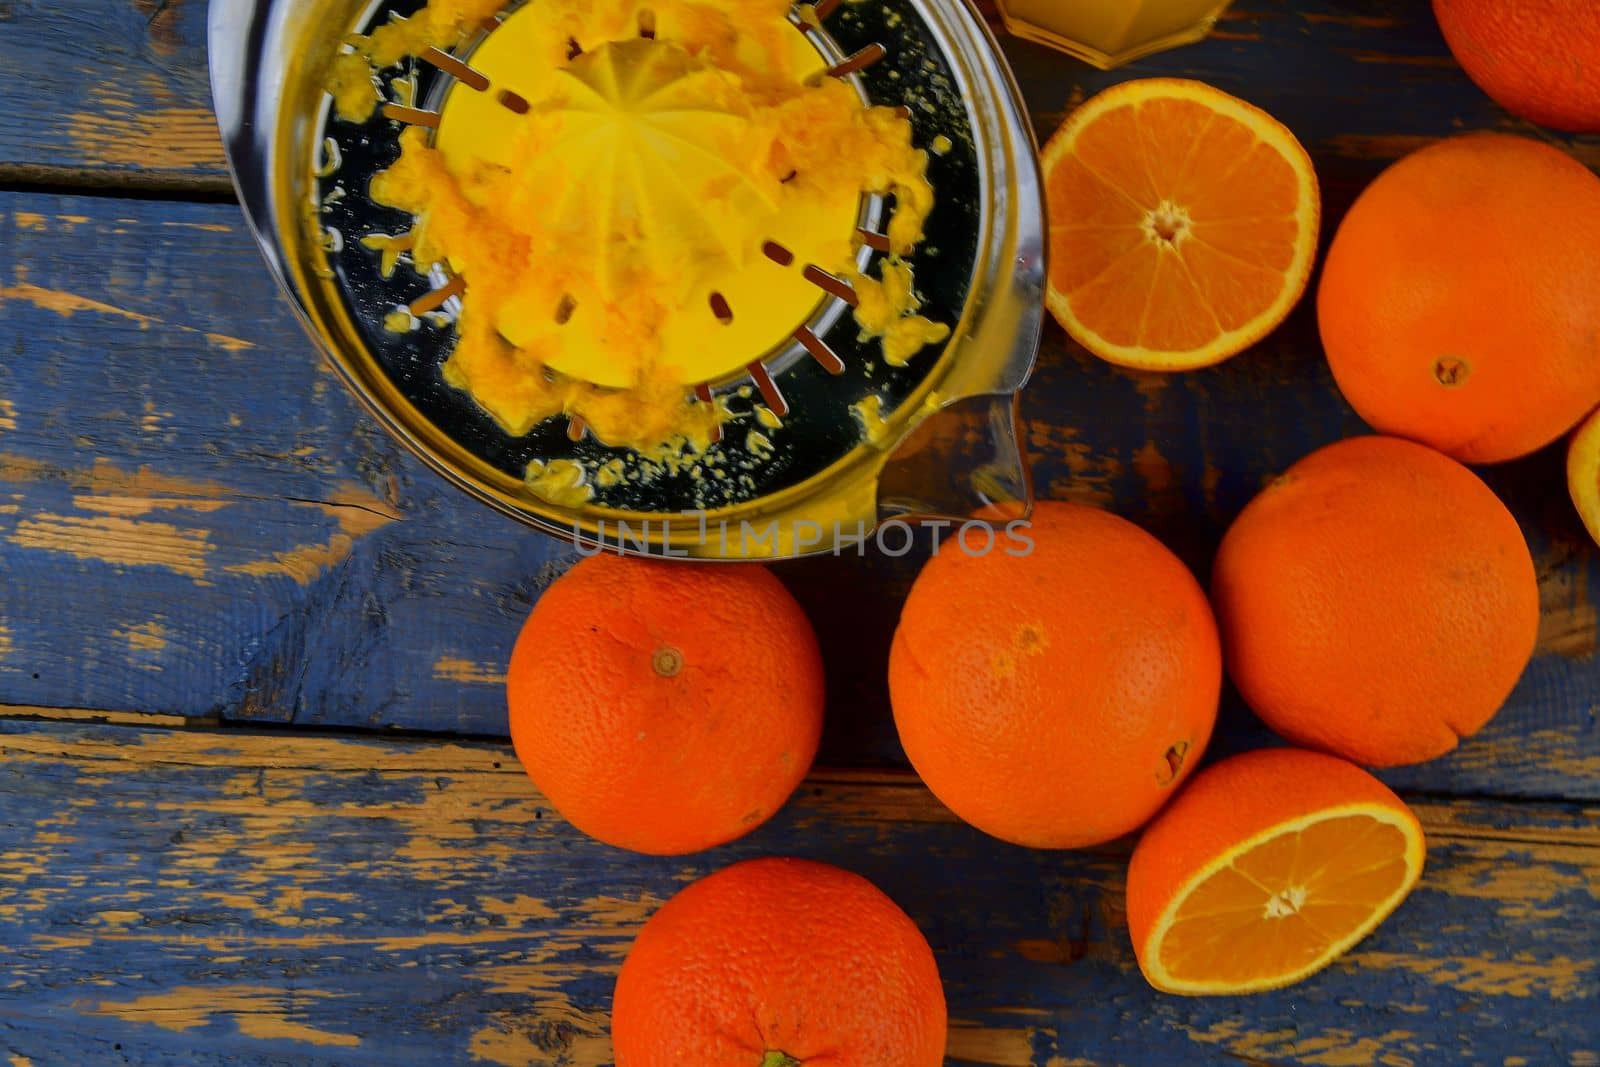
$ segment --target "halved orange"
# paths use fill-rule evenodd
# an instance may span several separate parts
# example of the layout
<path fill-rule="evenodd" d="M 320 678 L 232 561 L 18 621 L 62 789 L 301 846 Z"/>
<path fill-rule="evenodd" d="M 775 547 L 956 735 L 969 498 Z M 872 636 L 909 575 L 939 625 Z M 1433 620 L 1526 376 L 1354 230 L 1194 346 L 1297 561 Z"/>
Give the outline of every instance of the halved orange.
<path fill-rule="evenodd" d="M 1042 150 L 1050 235 L 1047 305 L 1066 331 L 1088 350 L 1112 363 L 1147 370 L 1185 370 L 1218 363 L 1259 341 L 1283 320 L 1305 291 L 1315 254 L 1321 206 L 1313 162 L 1291 132 L 1266 112 L 1200 82 L 1165 78 L 1129 81 L 1094 96 L 1071 114 Z"/>
<path fill-rule="evenodd" d="M 1566 472 L 1569 495 L 1591 537 L 1600 544 L 1600 410 L 1589 416 L 1572 436 L 1567 453 Z"/>
<path fill-rule="evenodd" d="M 1279 988 L 1315 974 L 1376 928 L 1403 900 L 1420 877 L 1426 849 L 1421 825 L 1405 803 L 1367 771 L 1335 757 L 1291 747 L 1248 752 L 1204 769 L 1146 830 L 1133 853 L 1127 880 L 1127 915 L 1135 953 L 1146 979 L 1159 990 L 1182 994 L 1239 994 Z"/>

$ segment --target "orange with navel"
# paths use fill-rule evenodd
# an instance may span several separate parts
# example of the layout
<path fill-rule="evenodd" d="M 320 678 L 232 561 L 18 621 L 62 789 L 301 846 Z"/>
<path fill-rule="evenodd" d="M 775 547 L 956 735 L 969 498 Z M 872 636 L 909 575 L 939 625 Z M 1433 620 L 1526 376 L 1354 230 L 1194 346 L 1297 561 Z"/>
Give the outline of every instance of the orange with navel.
<path fill-rule="evenodd" d="M 1330 247 L 1318 292 L 1318 320 L 1330 367 L 1345 398 L 1374 429 L 1429 444 L 1465 463 L 1492 463 L 1517 458 L 1555 441 L 1600 402 L 1600 178 L 1557 148 L 1527 138 L 1483 132 L 1449 139 L 1413 153 L 1387 169 L 1365 190 L 1344 219 Z"/>
<path fill-rule="evenodd" d="M 1517 521 L 1474 473 L 1433 449 L 1403 439 L 1371 436 L 1337 442 L 1299 460 L 1251 501 L 1226 533 L 1215 560 L 1211 586 L 1229 672 L 1244 699 L 1273 730 L 1298 745 L 1320 749 L 1372 767 L 1410 764 L 1441 756 L 1487 723 L 1504 702 L 1532 656 L 1539 622 L 1539 589 L 1532 560 Z"/>
<path fill-rule="evenodd" d="M 1241 994 L 1279 988 L 1313 975 L 1374 930 L 1404 899 L 1420 877 L 1426 848 L 1422 828 L 1411 810 L 1375 777 L 1342 759 L 1298 749 L 1280 748 L 1248 752 L 1204 769 L 1148 827 L 1135 848 L 1128 871 L 1126 897 L 1129 930 L 1141 971 L 1155 988 L 1178 994 Z"/>
<path fill-rule="evenodd" d="M 752 830 L 779 809 L 810 767 L 820 736 L 824 697 L 823 672 L 814 632 L 800 606 L 772 574 L 760 566 L 729 567 L 632 559 L 603 553 L 580 561 L 541 596 L 516 643 L 507 677 L 512 741 L 528 774 L 559 812 L 579 829 L 611 845 L 654 854 L 681 854 L 721 844 Z"/>
<path fill-rule="evenodd" d="M 889 897 L 858 875 L 824 864 L 798 859 L 769 858 L 741 862 L 695 882 L 674 896 L 644 925 L 621 968 L 613 1000 L 612 1035 L 618 1067 L 940 1067 L 946 1042 L 946 1005 L 934 956 L 917 926 Z"/>
<path fill-rule="evenodd" d="M 1102 842 L 1135 830 L 1163 804 L 1200 758 L 1215 722 L 1222 674 L 1216 626 L 1204 594 L 1186 567 L 1150 534 L 1107 511 L 1046 500 L 1036 505 L 1026 532 L 1032 551 L 1020 543 L 976 556 L 949 541 L 920 573 L 906 602 L 892 645 L 889 679 L 895 721 L 907 756 L 933 793 L 960 817 L 998 838 L 1036 848 L 1074 848 Z"/>
<path fill-rule="evenodd" d="M 1166 78 L 1129 81 L 1104 91 L 1075 109 L 1045 146 L 1041 156 L 1048 210 L 1050 253 L 1047 305 L 1064 329 L 1089 351 L 1113 363 L 1145 370 L 1183 370 L 1217 363 L 1256 343 L 1284 319 L 1304 292 L 1314 261 L 1320 213 L 1319 187 L 1310 158 L 1288 128 L 1258 108 L 1200 82 Z"/>

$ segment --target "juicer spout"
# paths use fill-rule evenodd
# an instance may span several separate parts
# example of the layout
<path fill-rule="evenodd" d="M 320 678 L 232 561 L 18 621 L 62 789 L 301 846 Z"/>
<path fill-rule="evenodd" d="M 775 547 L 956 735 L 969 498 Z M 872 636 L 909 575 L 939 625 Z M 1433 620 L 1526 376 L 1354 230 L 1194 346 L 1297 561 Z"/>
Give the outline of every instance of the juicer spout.
<path fill-rule="evenodd" d="M 924 418 L 889 458 L 878 479 L 878 520 L 942 520 L 959 523 L 976 518 L 1003 521 L 1026 518 L 1034 504 L 1032 484 L 1022 433 L 1018 392 L 975 395 L 951 403 Z"/>

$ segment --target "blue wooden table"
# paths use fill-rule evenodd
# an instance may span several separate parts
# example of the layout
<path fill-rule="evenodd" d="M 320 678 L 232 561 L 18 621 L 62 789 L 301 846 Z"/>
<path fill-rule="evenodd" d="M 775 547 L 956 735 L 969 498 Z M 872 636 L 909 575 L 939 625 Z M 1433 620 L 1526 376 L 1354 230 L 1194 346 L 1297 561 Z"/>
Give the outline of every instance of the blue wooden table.
<path fill-rule="evenodd" d="M 830 860 L 872 877 L 927 931 L 948 986 L 953 1064 L 1600 1064 L 1600 659 L 1595 656 L 1600 555 L 1569 510 L 1557 448 L 1484 474 L 1521 520 L 1539 566 L 1544 612 L 1538 655 L 1501 716 L 1450 758 L 1384 775 L 1416 805 L 1430 836 L 1428 867 L 1418 891 L 1382 929 L 1329 971 L 1293 989 L 1241 1000 L 1157 996 L 1137 976 L 1120 907 L 1126 843 L 1075 853 L 1034 853 L 995 842 L 955 821 L 909 774 L 895 741 L 883 682 L 890 631 L 919 560 L 868 556 L 779 566 L 819 628 L 830 674 L 829 720 L 819 769 L 776 820 L 738 844 L 688 859 L 642 859 L 585 840 L 542 803 L 505 745 L 502 669 L 522 617 L 572 553 L 457 494 L 383 436 L 323 367 L 270 283 L 233 202 L 209 111 L 200 0 L 0 0 L 0 588 L 0 1067 L 96 1064 L 596 1064 L 610 1062 L 607 1015 L 614 972 L 641 920 L 684 882 L 741 857 L 782 852 Z M 1170 378 L 1122 372 L 1090 358 L 1051 325 L 1024 406 L 1041 492 L 1111 507 L 1157 532 L 1203 577 L 1224 526 L 1266 478 L 1315 446 L 1363 429 L 1331 384 L 1308 301 L 1271 339 L 1220 368 Z M 1408 150 L 1463 129 L 1505 128 L 1552 140 L 1600 166 L 1600 138 L 1559 139 L 1505 116 L 1451 61 L 1424 0 L 1245 0 L 1211 41 L 1106 75 L 1025 43 L 1005 42 L 1041 135 L 1085 95 L 1125 77 L 1183 73 L 1262 104 L 1296 131 L 1317 160 L 1329 228 L 1379 169 Z M 1265 743 L 1269 736 L 1230 693 L 1212 755 Z"/>

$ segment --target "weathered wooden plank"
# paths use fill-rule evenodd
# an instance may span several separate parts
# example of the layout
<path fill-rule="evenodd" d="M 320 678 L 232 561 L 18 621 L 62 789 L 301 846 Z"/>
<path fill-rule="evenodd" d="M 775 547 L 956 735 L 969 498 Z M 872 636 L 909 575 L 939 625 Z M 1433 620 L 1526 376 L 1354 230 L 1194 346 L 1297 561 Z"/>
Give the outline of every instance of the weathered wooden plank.
<path fill-rule="evenodd" d="M 227 194 L 231 191 L 209 95 L 205 48 L 206 3 L 193 0 L 0 0 L 0 81 L 10 105 L 0 112 L 0 182 L 104 184 Z"/>
<path fill-rule="evenodd" d="M 503 735 L 500 673 L 522 616 L 570 552 L 458 494 L 403 453 L 364 416 L 320 364 L 270 284 L 231 206 L 0 194 L 0 649 L 0 702 Z M 1361 428 L 1337 395 L 1313 341 L 1309 306 L 1260 348 L 1217 369 L 1172 378 L 1126 374 L 1082 354 L 1052 326 L 1024 404 L 1042 493 L 1110 506 L 1157 531 L 1203 574 L 1224 526 L 1264 480 L 1310 448 Z M 1547 612 L 1543 650 L 1505 713 L 1456 757 L 1391 776 L 1416 789 L 1532 796 L 1600 797 L 1600 735 L 1589 708 L 1600 681 L 1591 586 L 1600 558 L 1568 506 L 1555 450 L 1488 474 L 1522 519 L 1541 563 Z M 919 560 L 872 554 L 779 567 L 818 625 L 831 677 L 825 763 L 899 762 L 883 681 L 889 636 Z M 1218 749 L 1260 743 L 1266 732 L 1230 697 Z"/>
<path fill-rule="evenodd" d="M 504 714 L 494 687 L 480 681 L 505 655 L 534 588 L 565 551 L 556 542 L 462 504 L 453 490 L 407 458 L 368 420 L 321 364 L 273 288 L 232 206 L 12 196 L 0 203 L 0 340 L 0 686 L 10 703 L 290 718 L 311 707 L 315 721 L 500 733 Z"/>
<path fill-rule="evenodd" d="M 543 804 L 503 746 L 368 741 L 0 720 L 0 1053 L 30 1064 L 419 1063 L 597 1064 L 609 1061 L 608 1012 L 614 972 L 640 922 L 686 881 L 747 855 L 798 854 L 841 864 L 871 877 L 904 906 L 930 937 L 948 990 L 952 1063 L 1002 1065 L 1205 1063 L 1588 1063 L 1600 1050 L 1592 1016 L 1600 954 L 1600 834 L 1593 809 L 1462 801 L 1419 805 L 1431 841 L 1427 870 L 1413 898 L 1347 960 L 1299 988 L 1245 999 L 1185 999 L 1154 994 L 1136 973 L 1120 901 L 1125 844 L 1079 853 L 1038 853 L 999 844 L 958 823 L 919 786 L 903 777 L 848 772 L 814 776 L 774 822 L 739 844 L 682 860 L 635 857 L 587 841 Z"/>
<path fill-rule="evenodd" d="M 1427 4 L 1406 0 L 1260 0 L 1241 4 L 1225 18 L 1216 37 L 1201 45 L 1146 59 L 1112 75 L 1100 74 L 1043 47 L 1008 38 L 1002 40 L 1042 135 L 1049 133 L 1065 110 L 1096 89 L 1130 76 L 1197 76 L 1253 100 L 1283 118 L 1330 167 L 1325 176 L 1334 203 L 1346 202 L 1354 189 L 1350 176 L 1368 177 L 1378 165 L 1432 138 L 1460 128 L 1529 128 L 1511 119 L 1470 83 L 1451 60 Z M 229 186 L 212 118 L 205 64 L 205 6 L 200 0 L 3 0 L 0 4 L 0 73 L 13 105 L 0 114 L 0 181 L 96 183 L 225 192 Z M 1600 138 L 1564 139 L 1591 161 L 1600 160 Z M 992 5 L 984 8 L 996 28 Z"/>

